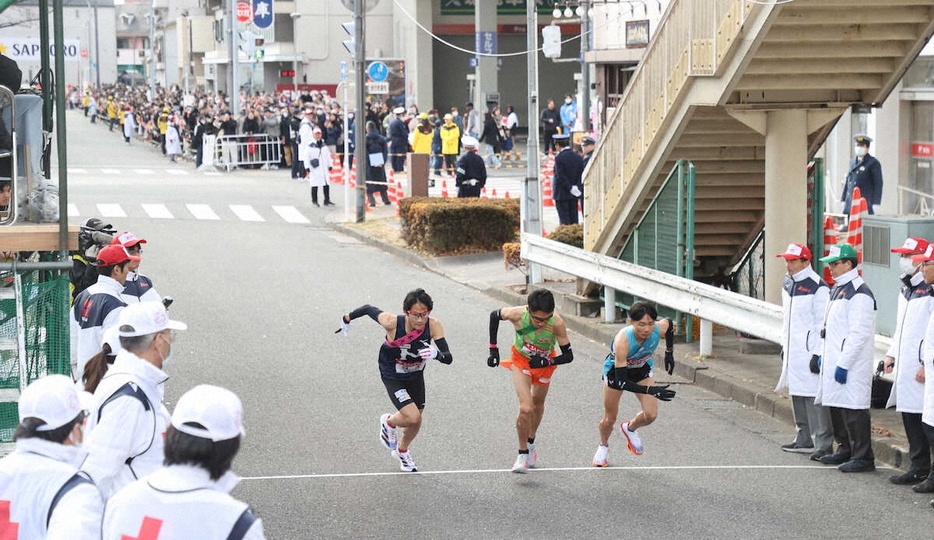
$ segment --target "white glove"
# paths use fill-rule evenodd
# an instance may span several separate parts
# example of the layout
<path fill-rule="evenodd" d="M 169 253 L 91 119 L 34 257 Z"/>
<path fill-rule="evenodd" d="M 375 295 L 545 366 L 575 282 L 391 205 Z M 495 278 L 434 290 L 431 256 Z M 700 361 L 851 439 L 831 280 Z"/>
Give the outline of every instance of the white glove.
<path fill-rule="evenodd" d="M 425 360 L 435 359 L 438 355 L 438 349 L 432 344 L 427 347 L 419 350 L 418 353 L 421 358 Z"/>
<path fill-rule="evenodd" d="M 881 205 L 873 204 L 872 207 L 873 213 L 876 215 L 880 214 L 881 209 Z"/>
<path fill-rule="evenodd" d="M 472 186 L 476 186 L 478 184 L 478 180 L 474 179 L 472 179 L 467 182 L 468 183 Z"/>
<path fill-rule="evenodd" d="M 570 193 L 575 197 L 581 197 L 582 193 L 580 189 L 577 185 L 573 185 L 570 189 Z"/>
<path fill-rule="evenodd" d="M 349 335 L 349 331 L 351 326 L 352 326 L 352 322 L 345 322 L 343 317 L 341 317 L 340 330 L 338 331 L 341 331 L 345 337 Z"/>

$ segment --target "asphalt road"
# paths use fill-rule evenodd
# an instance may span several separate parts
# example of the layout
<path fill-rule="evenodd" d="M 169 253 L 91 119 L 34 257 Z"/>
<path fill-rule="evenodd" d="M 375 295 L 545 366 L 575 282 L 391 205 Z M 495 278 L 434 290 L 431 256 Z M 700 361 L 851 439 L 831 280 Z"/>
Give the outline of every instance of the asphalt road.
<path fill-rule="evenodd" d="M 176 342 L 166 394 L 170 410 L 178 396 L 197 383 L 213 383 L 233 389 L 244 401 L 246 436 L 234 468 L 244 479 L 233 494 L 251 504 L 263 521 L 269 539 L 416 537 L 420 538 L 925 538 L 934 523 L 929 497 L 887 483 L 888 470 L 850 476 L 778 449 L 793 436 L 788 426 L 693 386 L 678 383 L 676 400 L 661 404 L 658 422 L 640 430 L 647 449 L 642 457 L 631 455 L 618 431 L 611 440 L 610 469 L 594 469 L 589 465 L 598 441 L 597 424 L 602 414 L 600 368 L 607 347 L 572 334 L 576 361 L 556 371 L 537 441 L 541 468 L 523 476 L 508 472 L 517 452 L 514 425 L 517 403 L 507 371 L 486 367 L 488 312 L 500 305 L 477 291 L 411 265 L 331 229 L 325 221 L 326 210 L 312 207 L 306 186 L 289 179 L 287 172 L 245 171 L 211 177 L 194 171 L 192 164 L 172 164 L 145 144 L 126 145 L 121 137 L 69 113 L 69 199 L 75 206 L 74 222 L 100 213 L 99 203 L 118 204 L 126 215 L 106 218 L 119 230 L 129 230 L 147 239 L 141 271 L 154 279 L 158 292 L 176 298 L 170 313 L 190 327 Z M 421 473 L 404 473 L 378 440 L 378 417 L 392 408 L 377 374 L 376 355 L 383 333 L 368 319 L 357 320 L 347 338 L 334 334 L 340 314 L 366 302 L 397 313 L 406 291 L 424 287 L 436 301 L 433 316 L 442 322 L 455 359 L 453 365 L 432 364 L 426 370 L 428 397 L 423 430 L 410 448 Z M 207 205 L 218 219 L 198 219 L 192 208 L 187 205 Z M 635 397 L 626 395 L 620 416 L 638 412 Z M 262 221 L 238 218 L 239 206 L 250 206 Z M 503 324 L 498 341 L 504 349 L 512 338 Z M 291 207 L 308 222 L 299 223 L 292 212 L 273 207 Z"/>

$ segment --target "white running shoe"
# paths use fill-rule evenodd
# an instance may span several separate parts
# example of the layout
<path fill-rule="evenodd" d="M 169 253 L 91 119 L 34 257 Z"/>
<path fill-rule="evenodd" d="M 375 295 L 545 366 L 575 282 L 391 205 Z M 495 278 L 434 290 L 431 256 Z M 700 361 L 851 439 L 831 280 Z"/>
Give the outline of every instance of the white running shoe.
<path fill-rule="evenodd" d="M 386 413 L 381 416 L 380 421 L 380 438 L 381 442 L 387 449 L 395 451 L 397 446 L 396 429 L 389 426 L 388 421 L 390 414 Z"/>
<path fill-rule="evenodd" d="M 534 444 L 528 444 L 528 451 L 529 451 L 527 463 L 527 468 L 536 468 L 537 464 L 538 455 L 537 457 L 537 451 Z"/>
<path fill-rule="evenodd" d="M 394 449 L 392 452 L 392 455 L 400 460 L 400 470 L 404 472 L 417 472 L 417 468 L 415 463 L 413 459 L 408 451 L 404 452 L 400 452 Z"/>
<path fill-rule="evenodd" d="M 635 455 L 641 455 L 644 451 L 644 446 L 639 435 L 634 431 L 629 430 L 629 422 L 624 422 L 620 424 L 620 429 L 622 433 L 627 440 L 628 449 Z"/>
<path fill-rule="evenodd" d="M 595 467 L 608 467 L 608 447 L 601 444 L 598 447 L 593 459 L 592 464 Z"/>
<path fill-rule="evenodd" d="M 517 473 L 521 473 L 523 474 L 527 472 L 528 468 L 529 454 L 519 454 L 512 468 L 512 472 Z"/>

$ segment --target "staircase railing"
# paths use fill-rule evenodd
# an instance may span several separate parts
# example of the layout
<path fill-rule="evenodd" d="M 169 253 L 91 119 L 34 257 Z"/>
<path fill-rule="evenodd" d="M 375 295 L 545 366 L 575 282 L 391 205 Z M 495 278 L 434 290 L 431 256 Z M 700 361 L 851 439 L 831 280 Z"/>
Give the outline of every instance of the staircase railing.
<path fill-rule="evenodd" d="M 656 196 L 626 242 L 618 257 L 622 260 L 689 279 L 693 279 L 694 243 L 694 204 L 695 172 L 693 163 L 680 159 L 670 172 Z M 634 299 L 630 296 L 617 293 L 617 301 L 626 308 Z M 692 335 L 692 323 L 688 320 L 685 328 L 687 337 Z"/>
<path fill-rule="evenodd" d="M 670 3 L 648 48 L 607 127 L 604 138 L 595 153 L 586 178 L 588 192 L 593 194 L 587 204 L 588 214 L 585 218 L 585 246 L 589 249 L 595 245 L 597 237 L 609 221 L 627 186 L 638 173 L 644 155 L 655 142 L 655 137 L 670 119 L 668 115 L 685 90 L 690 77 L 716 76 L 731 46 L 739 34 L 752 6 L 744 0 L 675 0 Z"/>

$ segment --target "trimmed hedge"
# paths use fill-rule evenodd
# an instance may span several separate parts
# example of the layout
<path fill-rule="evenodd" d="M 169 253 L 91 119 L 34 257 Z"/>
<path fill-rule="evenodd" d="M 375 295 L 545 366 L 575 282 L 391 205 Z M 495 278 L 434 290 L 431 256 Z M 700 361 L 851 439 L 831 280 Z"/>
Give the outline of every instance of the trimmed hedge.
<path fill-rule="evenodd" d="M 575 224 L 571 225 L 559 225 L 552 233 L 548 235 L 548 239 L 567 244 L 579 248 L 583 248 L 584 239 L 583 234 L 583 226 L 580 224 Z"/>
<path fill-rule="evenodd" d="M 399 203 L 402 226 L 402 238 L 411 247 L 434 255 L 494 251 L 499 250 L 503 243 L 515 240 L 520 223 L 519 199 L 445 198 L 431 197 L 410 197 L 402 199 Z"/>

